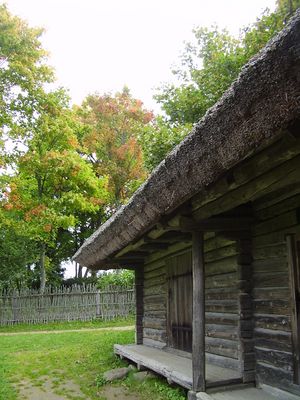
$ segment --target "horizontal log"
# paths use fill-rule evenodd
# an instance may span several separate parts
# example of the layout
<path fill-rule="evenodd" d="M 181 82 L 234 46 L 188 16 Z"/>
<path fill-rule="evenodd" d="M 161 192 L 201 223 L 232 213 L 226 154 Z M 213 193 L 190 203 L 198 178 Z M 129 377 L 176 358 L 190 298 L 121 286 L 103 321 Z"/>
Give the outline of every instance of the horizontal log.
<path fill-rule="evenodd" d="M 207 219 L 198 218 L 194 219 L 187 217 L 180 216 L 179 220 L 179 224 L 174 226 L 168 225 L 167 229 L 177 229 L 182 232 L 197 231 L 209 232 L 236 231 L 249 231 L 251 227 L 252 222 L 252 218 L 234 217 L 214 217 Z"/>
<path fill-rule="evenodd" d="M 238 342 L 233 340 L 220 339 L 218 338 L 206 337 L 205 340 L 205 347 L 206 351 L 210 353 L 224 356 L 234 358 L 238 358 Z"/>
<path fill-rule="evenodd" d="M 166 301 L 166 297 L 165 295 L 160 293 L 160 294 L 151 295 L 147 295 L 147 297 L 144 293 L 144 301 L 145 305 L 148 304 L 158 304 L 165 303 Z"/>
<path fill-rule="evenodd" d="M 277 330 L 273 330 L 262 328 L 255 328 L 255 340 L 262 339 L 269 339 L 273 341 L 285 343 L 290 343 L 291 345 L 292 341 L 291 332 Z M 261 346 L 264 347 L 266 346 Z"/>
<path fill-rule="evenodd" d="M 273 366 L 280 368 L 289 372 L 293 372 L 293 356 L 291 352 L 280 351 L 268 348 L 256 347 L 255 349 L 255 353 L 257 361 L 257 362 L 261 362 L 265 363 L 270 364 Z"/>
<path fill-rule="evenodd" d="M 234 189 L 250 181 L 250 184 L 254 178 L 265 174 L 276 166 L 281 165 L 287 160 L 296 156 L 299 154 L 298 150 L 298 146 L 295 147 L 294 154 L 290 154 L 291 147 L 290 142 L 282 138 L 266 149 L 252 157 L 246 160 L 231 172 L 230 185 L 226 176 L 215 184 L 214 187 L 203 196 L 203 194 L 195 197 L 192 203 L 193 209 L 196 209 L 216 199 L 229 190 Z"/>
<path fill-rule="evenodd" d="M 166 310 L 150 310 L 146 309 L 148 310 L 144 310 L 144 318 L 154 318 L 165 319 L 166 321 Z"/>
<path fill-rule="evenodd" d="M 281 258 L 260 260 L 256 260 L 252 262 L 253 273 L 257 275 L 261 273 L 268 272 L 277 272 L 281 271 L 287 273 L 287 258 L 285 257 L 281 257 Z"/>
<path fill-rule="evenodd" d="M 224 247 L 228 247 L 232 245 L 235 246 L 235 240 L 230 240 L 226 238 L 222 235 L 220 235 L 217 233 L 210 233 L 211 236 L 207 237 L 207 235 L 204 236 L 205 241 L 204 242 L 204 252 L 207 253 L 220 249 Z"/>
<path fill-rule="evenodd" d="M 163 279 L 165 279 L 166 273 L 166 269 L 164 268 L 160 267 L 151 271 L 145 270 L 144 275 L 144 279 L 146 280 L 160 276 Z"/>
<path fill-rule="evenodd" d="M 260 300 L 283 299 L 289 299 L 290 295 L 290 292 L 289 287 L 281 287 L 277 288 L 267 287 L 263 287 L 259 288 L 254 288 L 253 291 L 253 298 L 256 300 Z"/>
<path fill-rule="evenodd" d="M 166 295 L 167 291 L 167 286 L 166 281 L 165 283 L 156 285 L 154 286 L 148 287 L 144 287 L 144 296 L 159 295 Z"/>
<path fill-rule="evenodd" d="M 233 369 L 234 370 L 238 370 L 239 366 L 239 360 L 233 358 L 216 355 L 217 354 L 206 353 L 206 362 L 225 368 Z"/>
<path fill-rule="evenodd" d="M 275 330 L 279 330 L 290 331 L 291 329 L 291 321 L 289 316 L 281 315 L 262 314 L 258 314 L 254 313 L 254 317 L 255 327 L 258 328 L 270 329 Z"/>
<path fill-rule="evenodd" d="M 237 278 L 236 273 L 226 273 L 228 274 L 214 275 L 216 276 L 207 277 L 205 280 L 205 286 L 207 289 L 214 288 L 222 288 L 227 287 L 236 288 L 237 284 L 236 280 Z"/>
<path fill-rule="evenodd" d="M 224 347 L 218 346 L 214 346 L 213 344 L 207 345 L 206 343 L 205 347 L 205 351 L 208 353 L 221 356 L 228 357 L 235 359 L 238 359 L 238 350 L 236 349 L 232 349 Z"/>
<path fill-rule="evenodd" d="M 258 338 L 254 333 L 255 339 L 255 347 L 260 347 L 267 348 L 271 350 L 286 351 L 292 351 L 293 347 L 291 343 L 292 342 L 285 342 L 274 340 L 267 338 Z"/>
<path fill-rule="evenodd" d="M 290 304 L 287 298 L 283 299 L 285 300 L 280 299 L 272 300 L 274 299 L 268 300 L 254 300 L 253 304 L 254 312 L 257 314 L 273 314 L 286 315 L 290 313 Z"/>
<path fill-rule="evenodd" d="M 217 312 L 224 313 L 222 312 L 233 313 L 237 313 L 238 311 L 238 304 L 236 300 L 226 300 L 221 302 L 218 300 L 207 300 L 205 306 L 206 312 Z"/>
<path fill-rule="evenodd" d="M 219 260 L 236 255 L 237 255 L 236 243 L 234 242 L 224 246 L 216 247 L 210 250 L 205 252 L 205 261 L 208 262 L 215 261 Z"/>
<path fill-rule="evenodd" d="M 279 231 L 281 231 L 286 228 L 296 225 L 297 225 L 298 221 L 296 209 L 289 211 L 286 213 L 267 220 L 260 223 L 256 223 L 253 228 L 252 232 L 254 236 L 262 235 L 268 233 Z"/>
<path fill-rule="evenodd" d="M 225 325 L 229 324 L 230 325 L 235 325 L 238 321 L 238 316 L 237 314 L 227 313 L 218 313 L 206 312 L 205 315 L 205 322 L 208 324 L 220 324 Z"/>
<path fill-rule="evenodd" d="M 149 263 L 145 262 L 144 267 L 144 271 L 146 272 L 150 272 L 150 271 L 162 268 L 163 269 L 165 268 L 165 264 L 163 260 L 160 260 L 152 262 Z"/>
<path fill-rule="evenodd" d="M 205 295 L 206 300 L 233 300 L 237 301 L 237 291 L 235 287 L 214 288 L 216 287 L 208 288 L 206 286 Z"/>
<path fill-rule="evenodd" d="M 220 209 L 224 212 L 247 202 L 252 201 L 260 197 L 289 184 L 298 182 L 299 175 L 298 174 L 300 163 L 300 157 L 298 156 L 281 164 L 269 171 L 261 175 L 254 179 L 253 171 L 251 171 L 252 175 L 252 179 L 233 190 L 229 190 L 228 183 L 225 181 L 218 181 L 211 190 L 209 194 L 210 198 L 206 204 L 203 204 L 207 199 L 202 195 L 202 205 L 198 204 L 193 213 L 194 218 L 198 220 L 220 213 Z"/>
<path fill-rule="evenodd" d="M 291 195 L 291 197 L 285 199 L 279 203 L 277 203 L 274 205 L 256 211 L 254 206 L 254 214 L 256 219 L 260 221 L 271 219 L 275 217 L 280 216 L 290 211 L 295 210 L 299 207 L 300 201 L 300 193 L 295 194 L 297 195 Z M 300 192 L 300 187 L 298 189 Z"/>
<path fill-rule="evenodd" d="M 293 374 L 290 372 L 277 367 L 272 366 L 268 364 L 262 362 L 258 362 L 256 368 L 256 373 L 259 381 L 266 384 L 287 390 L 292 386 L 293 378 Z"/>
<path fill-rule="evenodd" d="M 256 242 L 255 244 L 255 239 L 254 237 L 253 244 L 253 257 L 254 261 L 257 260 L 268 259 L 277 258 L 281 258 L 286 257 L 287 253 L 286 243 L 282 242 L 283 243 L 274 243 L 274 241 L 271 245 L 260 247 L 259 248 Z"/>
<path fill-rule="evenodd" d="M 157 348 L 162 349 L 166 346 L 166 342 L 157 341 L 157 340 L 150 339 L 147 337 L 143 337 L 143 344 L 147 346 Z"/>
<path fill-rule="evenodd" d="M 300 184 L 299 182 L 291 185 L 287 185 L 282 188 L 271 193 L 258 199 L 254 202 L 253 203 L 253 207 L 254 213 L 259 212 L 259 210 L 265 209 L 271 207 L 280 203 L 286 200 L 287 199 L 292 197 L 300 193 Z"/>
<path fill-rule="evenodd" d="M 159 276 L 150 278 L 146 280 L 144 280 L 144 288 L 149 288 L 155 286 L 161 285 L 162 282 L 165 281 L 166 277 L 165 273 L 164 275 Z"/>
<path fill-rule="evenodd" d="M 219 275 L 225 273 L 237 272 L 237 260 L 236 256 L 232 256 L 234 257 L 230 257 L 224 258 L 220 260 L 209 262 L 205 262 L 205 273 L 206 277 L 215 275 Z"/>
<path fill-rule="evenodd" d="M 226 339 L 230 339 L 232 340 L 237 339 L 238 335 L 238 331 L 237 326 L 233 325 L 210 324 L 209 324 L 206 324 L 205 328 L 206 334 L 206 336 L 210 337 L 214 337 Z"/>
<path fill-rule="evenodd" d="M 151 303 L 145 302 L 144 303 L 144 309 L 145 313 L 148 312 L 153 312 L 153 311 L 157 312 L 166 311 L 166 302 Z"/>
<path fill-rule="evenodd" d="M 146 262 L 150 264 L 151 263 L 159 261 L 162 261 L 171 256 L 175 256 L 184 253 L 188 251 L 191 251 L 191 240 L 190 238 L 190 242 L 185 242 L 179 241 L 179 243 L 176 243 L 169 246 L 168 249 L 159 251 L 151 254 L 147 258 Z"/>
<path fill-rule="evenodd" d="M 143 331 L 143 337 L 157 341 L 159 341 L 165 343 L 166 343 L 166 330 L 153 329 L 149 328 L 144 328 Z"/>
<path fill-rule="evenodd" d="M 144 328 L 149 328 L 153 329 L 166 330 L 166 326 L 167 322 L 165 318 L 152 318 L 144 316 L 143 323 Z"/>
<path fill-rule="evenodd" d="M 281 272 L 273 272 L 256 275 L 256 273 L 253 278 L 253 284 L 255 288 L 261 288 L 271 287 L 275 288 L 282 287 L 288 287 L 289 285 L 289 280 L 287 272 L 283 272 L 279 271 Z"/>

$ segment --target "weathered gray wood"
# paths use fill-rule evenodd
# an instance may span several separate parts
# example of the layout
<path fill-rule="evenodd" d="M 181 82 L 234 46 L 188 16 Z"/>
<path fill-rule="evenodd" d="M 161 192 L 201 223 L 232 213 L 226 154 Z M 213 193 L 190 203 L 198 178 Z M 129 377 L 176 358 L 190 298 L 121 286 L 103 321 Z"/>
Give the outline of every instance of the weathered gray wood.
<path fill-rule="evenodd" d="M 192 354 L 193 378 L 192 389 L 196 392 L 200 391 L 205 392 L 205 310 L 205 278 L 204 255 L 204 247 L 203 232 L 194 232 L 193 235 L 192 260 L 193 284 L 193 333 Z"/>
<path fill-rule="evenodd" d="M 298 156 L 293 159 L 286 162 L 278 166 L 264 174 L 260 175 L 256 178 L 240 186 L 233 190 L 228 191 L 228 185 L 220 190 L 217 199 L 205 204 L 200 207 L 193 213 L 193 217 L 198 220 L 200 219 L 207 218 L 209 215 L 218 214 L 220 207 L 224 212 L 248 201 L 252 201 L 272 191 L 283 187 L 290 183 L 294 183 L 298 182 L 299 174 L 298 169 L 300 165 L 300 157 Z"/>
<path fill-rule="evenodd" d="M 140 346 L 132 345 L 115 345 L 114 348 L 115 353 L 134 362 L 139 365 L 150 369 L 185 388 L 190 390 L 192 387 L 192 360 L 188 357 L 177 354 L 172 351 L 169 351 L 153 347 L 149 347 L 144 345 Z M 219 367 L 218 362 L 214 364 L 209 363 L 209 359 L 207 359 L 206 377 L 207 387 L 213 387 L 228 384 L 241 382 L 239 373 L 233 369 L 232 370 L 228 363 L 225 367 Z M 215 356 L 214 361 L 219 357 Z M 224 359 L 224 357 L 219 358 Z"/>
<path fill-rule="evenodd" d="M 42 296 L 37 290 L 22 289 L 19 291 L 12 291 L 4 292 L 0 298 L 0 325 L 8 325 L 22 323 L 45 323 L 55 321 L 66 321 L 79 320 L 86 321 L 98 318 L 105 320 L 112 319 L 118 317 L 126 317 L 134 312 L 135 296 L 133 288 L 121 288 L 111 287 L 104 290 L 100 290 L 94 285 L 89 285 L 81 286 L 75 285 L 71 287 L 50 288 L 46 287 Z"/>
<path fill-rule="evenodd" d="M 297 209 L 300 203 L 300 193 L 295 194 L 297 195 L 292 196 L 288 191 L 286 188 L 284 192 L 287 197 L 282 201 L 268 207 L 266 207 L 262 209 L 256 209 L 255 214 L 255 219 L 261 221 L 276 217 L 284 214 L 295 209 Z M 297 190 L 299 190 L 300 192 L 300 185 Z M 273 195 L 273 199 L 274 197 L 276 198 L 277 197 Z"/>
<path fill-rule="evenodd" d="M 271 364 L 276 367 L 281 368 L 289 372 L 291 371 L 291 366 L 293 362 L 293 356 L 292 352 L 288 352 L 276 350 L 267 348 L 263 348 L 256 346 L 256 350 L 255 352 L 257 361 L 259 362 Z"/>
<path fill-rule="evenodd" d="M 143 289 L 144 281 L 144 267 L 139 267 L 135 269 L 135 279 L 136 301 L 136 344 L 142 344 L 143 342 L 143 327 L 144 305 L 144 287 Z"/>
<path fill-rule="evenodd" d="M 165 344 L 166 344 L 166 329 L 158 329 L 144 328 L 143 331 L 143 337 L 157 341 L 162 342 Z"/>
<path fill-rule="evenodd" d="M 290 282 L 291 296 L 291 324 L 292 330 L 293 352 L 294 381 L 295 384 L 300 384 L 300 297 L 300 252 L 300 246 L 296 239 L 296 235 L 288 235 L 286 239 L 287 240 L 288 254 L 288 262 Z"/>
<path fill-rule="evenodd" d="M 177 227 L 182 232 L 186 231 L 187 232 L 201 231 L 210 232 L 235 231 L 241 232 L 245 230 L 248 231 L 252 220 L 251 218 L 219 217 L 221 218 L 214 217 L 207 219 L 201 219 L 195 220 L 191 218 L 181 216 L 179 219 L 179 225 L 174 227 L 176 229 Z M 167 227 L 172 230 L 173 226 L 171 224 Z"/>

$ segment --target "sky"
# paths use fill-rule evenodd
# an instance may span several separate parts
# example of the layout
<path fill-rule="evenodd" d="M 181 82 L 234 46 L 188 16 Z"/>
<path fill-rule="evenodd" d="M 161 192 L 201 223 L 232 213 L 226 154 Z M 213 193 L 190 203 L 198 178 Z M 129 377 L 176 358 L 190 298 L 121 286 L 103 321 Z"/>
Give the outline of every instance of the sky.
<path fill-rule="evenodd" d="M 165 82 L 169 82 L 174 79 L 171 73 L 172 66 L 178 64 L 179 56 L 184 47 L 184 41 L 189 41 L 193 38 L 192 29 L 198 26 L 210 26 L 215 23 L 221 28 L 227 28 L 233 35 L 238 35 L 240 28 L 254 22 L 268 6 L 272 11 L 275 7 L 275 0 L 126 0 L 0 0 L 0 4 L 6 3 L 10 12 L 26 20 L 30 25 L 46 28 L 42 40 L 43 47 L 50 52 L 49 63 L 55 68 L 58 84 L 68 89 L 73 102 L 78 105 L 90 93 L 114 93 L 121 90 L 126 84 L 130 89 L 132 94 L 144 102 L 144 106 L 159 113 L 159 108 L 152 98 L 155 89 Z M 74 267 L 70 263 L 66 263 L 66 277 L 73 276 Z"/>
<path fill-rule="evenodd" d="M 184 47 L 183 42 L 193 39 L 192 29 L 197 26 L 210 26 L 215 23 L 222 28 L 226 28 L 236 36 L 240 28 L 254 22 L 266 7 L 275 9 L 275 0 L 104 0 L 0 0 L 0 3 L 6 3 L 10 11 L 28 21 L 29 25 L 42 27 L 46 29 L 42 39 L 43 46 L 50 52 L 49 63 L 55 68 L 58 83 L 68 89 L 74 103 L 80 104 L 86 95 L 96 92 L 100 93 L 121 91 L 125 84 L 129 87 L 133 95 L 143 101 L 146 107 L 159 111 L 153 99 L 154 89 L 163 83 L 172 81 L 171 67 L 178 62 L 180 54 Z"/>

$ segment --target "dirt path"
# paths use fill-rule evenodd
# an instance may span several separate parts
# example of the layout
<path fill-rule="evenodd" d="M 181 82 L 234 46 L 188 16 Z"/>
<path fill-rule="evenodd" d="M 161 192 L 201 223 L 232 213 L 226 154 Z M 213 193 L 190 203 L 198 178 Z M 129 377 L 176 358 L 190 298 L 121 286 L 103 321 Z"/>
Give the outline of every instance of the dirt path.
<path fill-rule="evenodd" d="M 83 332 L 81 333 L 88 332 L 110 331 L 122 331 L 133 330 L 135 326 L 125 326 L 123 327 L 115 327 L 93 328 L 74 329 L 64 330 L 45 330 L 37 331 L 15 332 L 0 332 L 0 336 L 12 336 L 33 334 L 52 334 L 50 333 L 56 334 L 74 332 Z"/>
<path fill-rule="evenodd" d="M 89 400 L 90 398 L 85 395 L 81 390 L 79 385 L 70 380 L 65 380 L 62 382 L 57 382 L 54 380 L 43 376 L 44 380 L 37 385 L 29 381 L 24 381 L 14 386 L 18 392 L 18 398 L 24 400 L 75 400 Z M 118 399 L 135 400 L 141 400 L 137 395 L 130 393 L 129 390 L 122 386 L 105 385 L 98 393 L 99 400 L 114 400 Z"/>

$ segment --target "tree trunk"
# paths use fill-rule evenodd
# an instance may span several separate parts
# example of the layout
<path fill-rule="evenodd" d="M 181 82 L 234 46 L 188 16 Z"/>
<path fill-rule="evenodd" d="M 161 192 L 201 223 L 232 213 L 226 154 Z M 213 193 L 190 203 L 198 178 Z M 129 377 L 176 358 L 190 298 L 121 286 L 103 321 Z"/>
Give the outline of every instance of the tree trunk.
<path fill-rule="evenodd" d="M 89 271 L 87 267 L 84 275 L 84 278 L 87 278 L 88 277 L 88 273 Z"/>
<path fill-rule="evenodd" d="M 41 247 L 40 258 L 40 293 L 43 294 L 45 290 L 46 280 L 45 261 L 45 244 L 43 243 Z"/>

